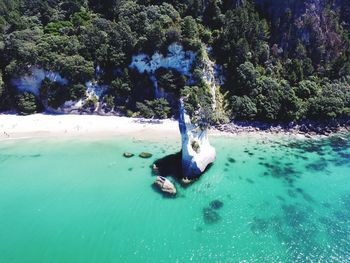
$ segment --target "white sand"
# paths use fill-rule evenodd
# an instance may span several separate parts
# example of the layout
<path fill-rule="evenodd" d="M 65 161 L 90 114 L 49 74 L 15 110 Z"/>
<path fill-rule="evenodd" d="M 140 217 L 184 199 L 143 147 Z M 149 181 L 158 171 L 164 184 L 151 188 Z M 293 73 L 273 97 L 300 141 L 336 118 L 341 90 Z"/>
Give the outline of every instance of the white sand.
<path fill-rule="evenodd" d="M 106 137 L 123 136 L 162 141 L 160 140 L 175 139 L 180 140 L 180 134 L 177 121 L 169 119 L 152 122 L 144 119 L 110 116 L 84 115 L 52 115 L 38 114 L 23 116 L 8 114 L 0 114 L 0 140 L 6 140 L 16 138 L 51 137 L 55 138 L 70 137 L 99 138 Z M 256 137 L 268 140 L 280 136 L 291 136 L 295 138 L 305 139 L 304 135 L 284 133 L 277 134 L 262 132 L 245 132 L 234 134 L 212 130 L 208 133 L 212 136 L 236 137 L 237 136 L 245 138 L 250 137 Z"/>
<path fill-rule="evenodd" d="M 146 120 L 133 118 L 110 116 L 82 115 L 54 115 L 36 114 L 27 116 L 23 116 L 4 114 L 0 114 L 0 139 L 14 138 L 47 137 L 55 137 L 74 136 L 95 137 L 118 136 L 123 135 L 146 138 L 165 138 L 174 137 L 178 138 L 180 135 L 178 127 L 178 122 L 174 120 L 163 120 L 158 123 L 150 123 Z"/>

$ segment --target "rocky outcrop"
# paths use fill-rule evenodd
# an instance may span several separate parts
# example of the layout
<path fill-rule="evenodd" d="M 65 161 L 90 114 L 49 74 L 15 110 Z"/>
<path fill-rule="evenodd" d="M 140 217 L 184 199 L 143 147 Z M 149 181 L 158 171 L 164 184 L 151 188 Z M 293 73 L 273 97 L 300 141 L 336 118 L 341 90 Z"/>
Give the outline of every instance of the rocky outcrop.
<path fill-rule="evenodd" d="M 179 123 L 179 128 L 181 133 L 182 143 L 182 169 L 184 178 L 193 179 L 199 177 L 207 168 L 211 164 L 216 160 L 216 151 L 214 147 L 210 145 L 207 133 L 207 128 L 192 123 L 190 117 L 186 112 L 184 100 L 187 98 L 180 98 Z M 215 68 L 215 63 L 210 60 L 206 51 L 206 49 L 201 63 L 202 78 L 206 85 L 209 87 L 211 95 L 211 105 L 213 113 L 217 108 L 217 98 L 216 94 L 218 90 L 217 80 Z M 202 109 L 202 105 L 198 105 L 197 113 L 200 117 Z M 209 120 L 199 120 L 203 123 L 207 122 Z"/>
<path fill-rule="evenodd" d="M 216 157 L 216 152 L 215 148 L 210 145 L 208 138 L 206 129 L 203 130 L 195 125 L 191 123 L 190 116 L 186 112 L 182 99 L 180 103 L 179 125 L 182 141 L 182 167 L 183 177 L 191 179 L 198 177 L 205 171 L 208 166 L 215 161 Z"/>
<path fill-rule="evenodd" d="M 193 62 L 195 58 L 195 53 L 188 51 L 184 51 L 182 45 L 177 43 L 174 43 L 168 46 L 168 54 L 165 56 L 158 52 L 155 52 L 151 57 L 143 53 L 136 55 L 132 57 L 132 61 L 130 67 L 138 70 L 141 74 L 146 72 L 149 74 L 153 74 L 157 69 L 161 68 L 174 69 L 181 73 L 185 75 L 189 75 Z"/>
<path fill-rule="evenodd" d="M 34 67 L 30 68 L 29 73 L 22 76 L 18 78 L 12 79 L 11 83 L 18 91 L 23 92 L 28 92 L 33 94 L 38 97 L 39 97 L 41 84 L 45 78 L 46 78 L 53 82 L 56 82 L 62 85 L 66 85 L 68 84 L 68 80 L 62 77 L 58 72 L 48 71 L 38 67 Z"/>
<path fill-rule="evenodd" d="M 216 157 L 216 152 L 209 142 L 206 128 L 200 127 L 197 124 L 191 123 L 191 118 L 186 112 L 184 100 L 187 98 L 180 98 L 179 120 L 179 124 L 182 140 L 182 167 L 183 177 L 191 180 L 201 175 L 205 170 L 209 164 L 213 163 Z M 180 73 L 187 76 L 192 79 L 191 70 L 197 54 L 191 51 L 184 51 L 182 45 L 178 43 L 173 43 L 168 48 L 168 54 L 165 56 L 157 52 L 151 56 L 144 54 L 140 54 L 133 56 L 130 68 L 136 69 L 141 73 L 148 73 L 154 85 L 155 93 L 157 98 L 162 97 L 166 99 L 168 95 L 165 91 L 158 88 L 157 81 L 154 74 L 160 68 L 172 69 L 176 70 Z M 207 51 L 203 46 L 203 58 L 196 64 L 197 68 L 201 70 L 203 80 L 210 90 L 213 112 L 217 107 L 217 99 L 216 94 L 218 89 L 215 64 L 208 57 Z M 197 104 L 198 108 L 196 115 L 200 116 L 202 106 Z M 200 119 L 202 124 L 205 120 Z"/>
<path fill-rule="evenodd" d="M 59 72 L 50 71 L 42 68 L 33 66 L 28 71 L 28 73 L 13 79 L 11 82 L 18 92 L 28 92 L 34 94 L 42 103 L 46 111 L 50 113 L 84 113 L 85 110 L 87 114 L 88 113 L 97 113 L 101 112 L 101 107 L 103 106 L 101 100 L 105 92 L 109 87 L 106 85 L 100 85 L 96 80 L 90 80 L 85 83 L 86 90 L 85 93 L 86 97 L 76 101 L 66 101 L 64 104 L 57 108 L 52 108 L 48 106 L 47 99 L 41 98 L 40 93 L 41 86 L 44 79 L 48 79 L 52 82 L 57 83 L 63 87 L 68 88 L 69 80 L 61 76 Z M 96 102 L 90 110 L 84 109 L 84 106 L 87 101 L 94 101 Z M 100 74 L 101 70 L 99 66 L 96 69 L 96 77 Z"/>
<path fill-rule="evenodd" d="M 162 192 L 172 195 L 175 195 L 177 192 L 175 187 L 173 183 L 172 183 L 167 179 L 161 176 L 157 176 L 156 181 L 155 180 L 154 184 L 157 185 Z"/>

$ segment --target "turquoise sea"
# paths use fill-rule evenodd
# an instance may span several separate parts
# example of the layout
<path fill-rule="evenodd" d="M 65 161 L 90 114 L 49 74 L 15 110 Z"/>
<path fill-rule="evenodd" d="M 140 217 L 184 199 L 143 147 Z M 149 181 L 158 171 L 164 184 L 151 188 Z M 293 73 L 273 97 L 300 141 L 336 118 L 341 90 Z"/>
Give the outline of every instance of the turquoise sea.
<path fill-rule="evenodd" d="M 265 139 L 248 136 L 210 138 L 217 151 L 217 161 L 198 182 L 185 188 L 178 185 L 178 196 L 172 199 L 162 195 L 151 186 L 155 178 L 150 168 L 153 161 L 178 151 L 180 142 L 176 139 L 159 141 L 123 137 L 96 139 L 31 139 L 0 141 L 0 263 L 95 262 L 302 262 L 350 262 L 350 135 L 344 134 L 326 139 L 314 140 L 299 140 L 281 136 Z M 143 151 L 154 153 L 152 159 L 142 159 L 137 156 L 129 159 L 122 157 L 124 150 L 137 154 Z"/>

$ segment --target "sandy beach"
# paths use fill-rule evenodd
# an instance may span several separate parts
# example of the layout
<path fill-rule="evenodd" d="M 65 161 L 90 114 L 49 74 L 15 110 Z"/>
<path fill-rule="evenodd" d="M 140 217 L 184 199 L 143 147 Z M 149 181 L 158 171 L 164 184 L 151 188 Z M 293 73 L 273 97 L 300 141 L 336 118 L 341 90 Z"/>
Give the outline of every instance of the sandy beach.
<path fill-rule="evenodd" d="M 112 116 L 82 115 L 54 115 L 38 114 L 23 116 L 8 114 L 0 114 L 0 139 L 22 138 L 43 137 L 68 137 L 72 136 L 83 137 L 91 137 L 95 138 L 99 137 L 122 136 L 124 135 L 137 137 L 141 136 L 144 138 L 160 138 L 179 137 L 178 122 L 170 119 L 158 121 L 153 121 L 135 118 L 120 117 Z"/>
<path fill-rule="evenodd" d="M 118 136 L 125 136 L 143 139 L 161 140 L 174 139 L 180 140 L 180 134 L 177 120 L 172 119 L 158 120 L 153 120 L 138 118 L 134 118 L 111 116 L 85 115 L 59 115 L 37 114 L 23 116 L 12 114 L 0 114 L 0 140 L 10 139 L 48 137 L 57 138 L 73 137 L 90 138 L 98 138 Z M 274 133 L 261 131 L 256 131 L 252 132 L 244 131 L 237 133 L 226 132 L 215 129 L 210 129 L 209 136 L 222 136 L 233 137 L 237 136 L 250 137 L 258 137 L 268 139 L 278 136 L 290 136 L 302 139 L 306 137 L 300 134 L 285 132 Z M 325 136 L 312 136 L 315 138 L 320 138 Z"/>

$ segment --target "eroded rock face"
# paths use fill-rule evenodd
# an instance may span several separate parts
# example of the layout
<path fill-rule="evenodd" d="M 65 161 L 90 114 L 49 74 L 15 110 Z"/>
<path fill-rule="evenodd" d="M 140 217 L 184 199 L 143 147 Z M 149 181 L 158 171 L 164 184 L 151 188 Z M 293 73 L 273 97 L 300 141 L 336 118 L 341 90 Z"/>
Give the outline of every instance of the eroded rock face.
<path fill-rule="evenodd" d="M 192 179 L 199 177 L 206 169 L 211 164 L 216 160 L 216 151 L 214 147 L 210 145 L 206 128 L 202 128 L 191 122 L 191 118 L 186 112 L 184 104 L 184 98 L 180 99 L 179 124 L 182 140 L 182 165 L 183 175 L 185 178 Z M 217 84 L 217 79 L 215 75 L 215 64 L 206 56 L 204 56 L 202 67 L 202 77 L 204 81 L 210 89 L 211 94 L 212 110 L 215 111 L 217 106 L 216 90 L 218 89 Z M 200 112 L 202 106 L 198 104 L 198 112 Z"/>
<path fill-rule="evenodd" d="M 182 138 L 182 170 L 184 178 L 194 179 L 200 176 L 205 170 L 209 164 L 213 163 L 216 157 L 216 152 L 209 142 L 206 129 L 202 129 L 191 122 L 190 116 L 186 112 L 182 98 L 180 99 L 179 120 L 179 126 Z M 180 73 L 191 78 L 191 71 L 196 54 L 191 51 L 185 51 L 180 43 L 173 43 L 168 48 L 168 54 L 165 56 L 157 52 L 151 56 L 144 54 L 140 54 L 133 56 L 130 67 L 135 69 L 142 73 L 148 73 L 154 85 L 155 93 L 157 98 L 167 98 L 168 94 L 163 90 L 159 89 L 154 74 L 158 68 L 175 69 Z M 214 112 L 216 108 L 216 102 L 217 80 L 216 76 L 215 63 L 209 60 L 208 56 L 204 56 L 202 65 L 198 68 L 202 71 L 202 77 L 207 86 L 210 88 L 212 99 L 212 106 Z M 198 105 L 198 110 L 202 106 Z"/>
<path fill-rule="evenodd" d="M 183 103 L 182 99 L 180 103 L 179 128 L 181 134 L 182 142 L 182 171 L 185 178 L 193 179 L 199 177 L 205 170 L 209 165 L 215 161 L 216 157 L 216 152 L 215 148 L 210 145 L 207 134 L 207 130 L 203 130 L 191 123 L 188 113 L 187 115 Z"/>
<path fill-rule="evenodd" d="M 40 94 L 40 88 L 42 81 L 46 78 L 47 78 L 53 82 L 56 82 L 62 85 L 64 85 L 68 84 L 68 80 L 62 77 L 58 72 L 48 71 L 41 68 L 35 67 L 30 68 L 30 73 L 15 79 L 12 79 L 12 83 L 17 90 L 21 92 L 29 92 L 33 94 L 38 97 Z"/>
<path fill-rule="evenodd" d="M 168 52 L 167 56 L 164 56 L 158 52 L 154 53 L 151 57 L 143 53 L 136 55 L 132 57 L 132 61 L 129 67 L 136 69 L 141 73 L 147 72 L 149 74 L 153 74 L 157 69 L 161 68 L 174 69 L 181 73 L 181 74 L 188 75 L 192 66 L 195 57 L 195 53 L 188 51 L 184 51 L 182 45 L 174 43 L 168 46 Z"/>
<path fill-rule="evenodd" d="M 66 88 L 69 83 L 69 80 L 61 76 L 59 72 L 51 71 L 38 67 L 34 66 L 30 68 L 28 73 L 24 75 L 17 78 L 12 79 L 11 84 L 20 92 L 28 92 L 34 94 L 38 98 L 42 100 L 43 105 L 46 111 L 53 113 L 64 113 L 68 114 L 73 112 L 77 112 L 83 110 L 83 105 L 89 100 L 96 99 L 97 102 L 95 107 L 90 112 L 98 112 L 102 106 L 101 99 L 106 90 L 109 88 L 108 85 L 101 85 L 96 81 L 90 80 L 85 83 L 86 89 L 86 98 L 82 98 L 76 101 L 65 101 L 65 103 L 59 107 L 54 109 L 48 106 L 47 100 L 41 99 L 40 97 L 40 91 L 42 83 L 44 79 L 48 79 L 52 82 L 57 83 Z M 101 69 L 98 65 L 96 68 L 96 77 L 101 73 Z"/>

